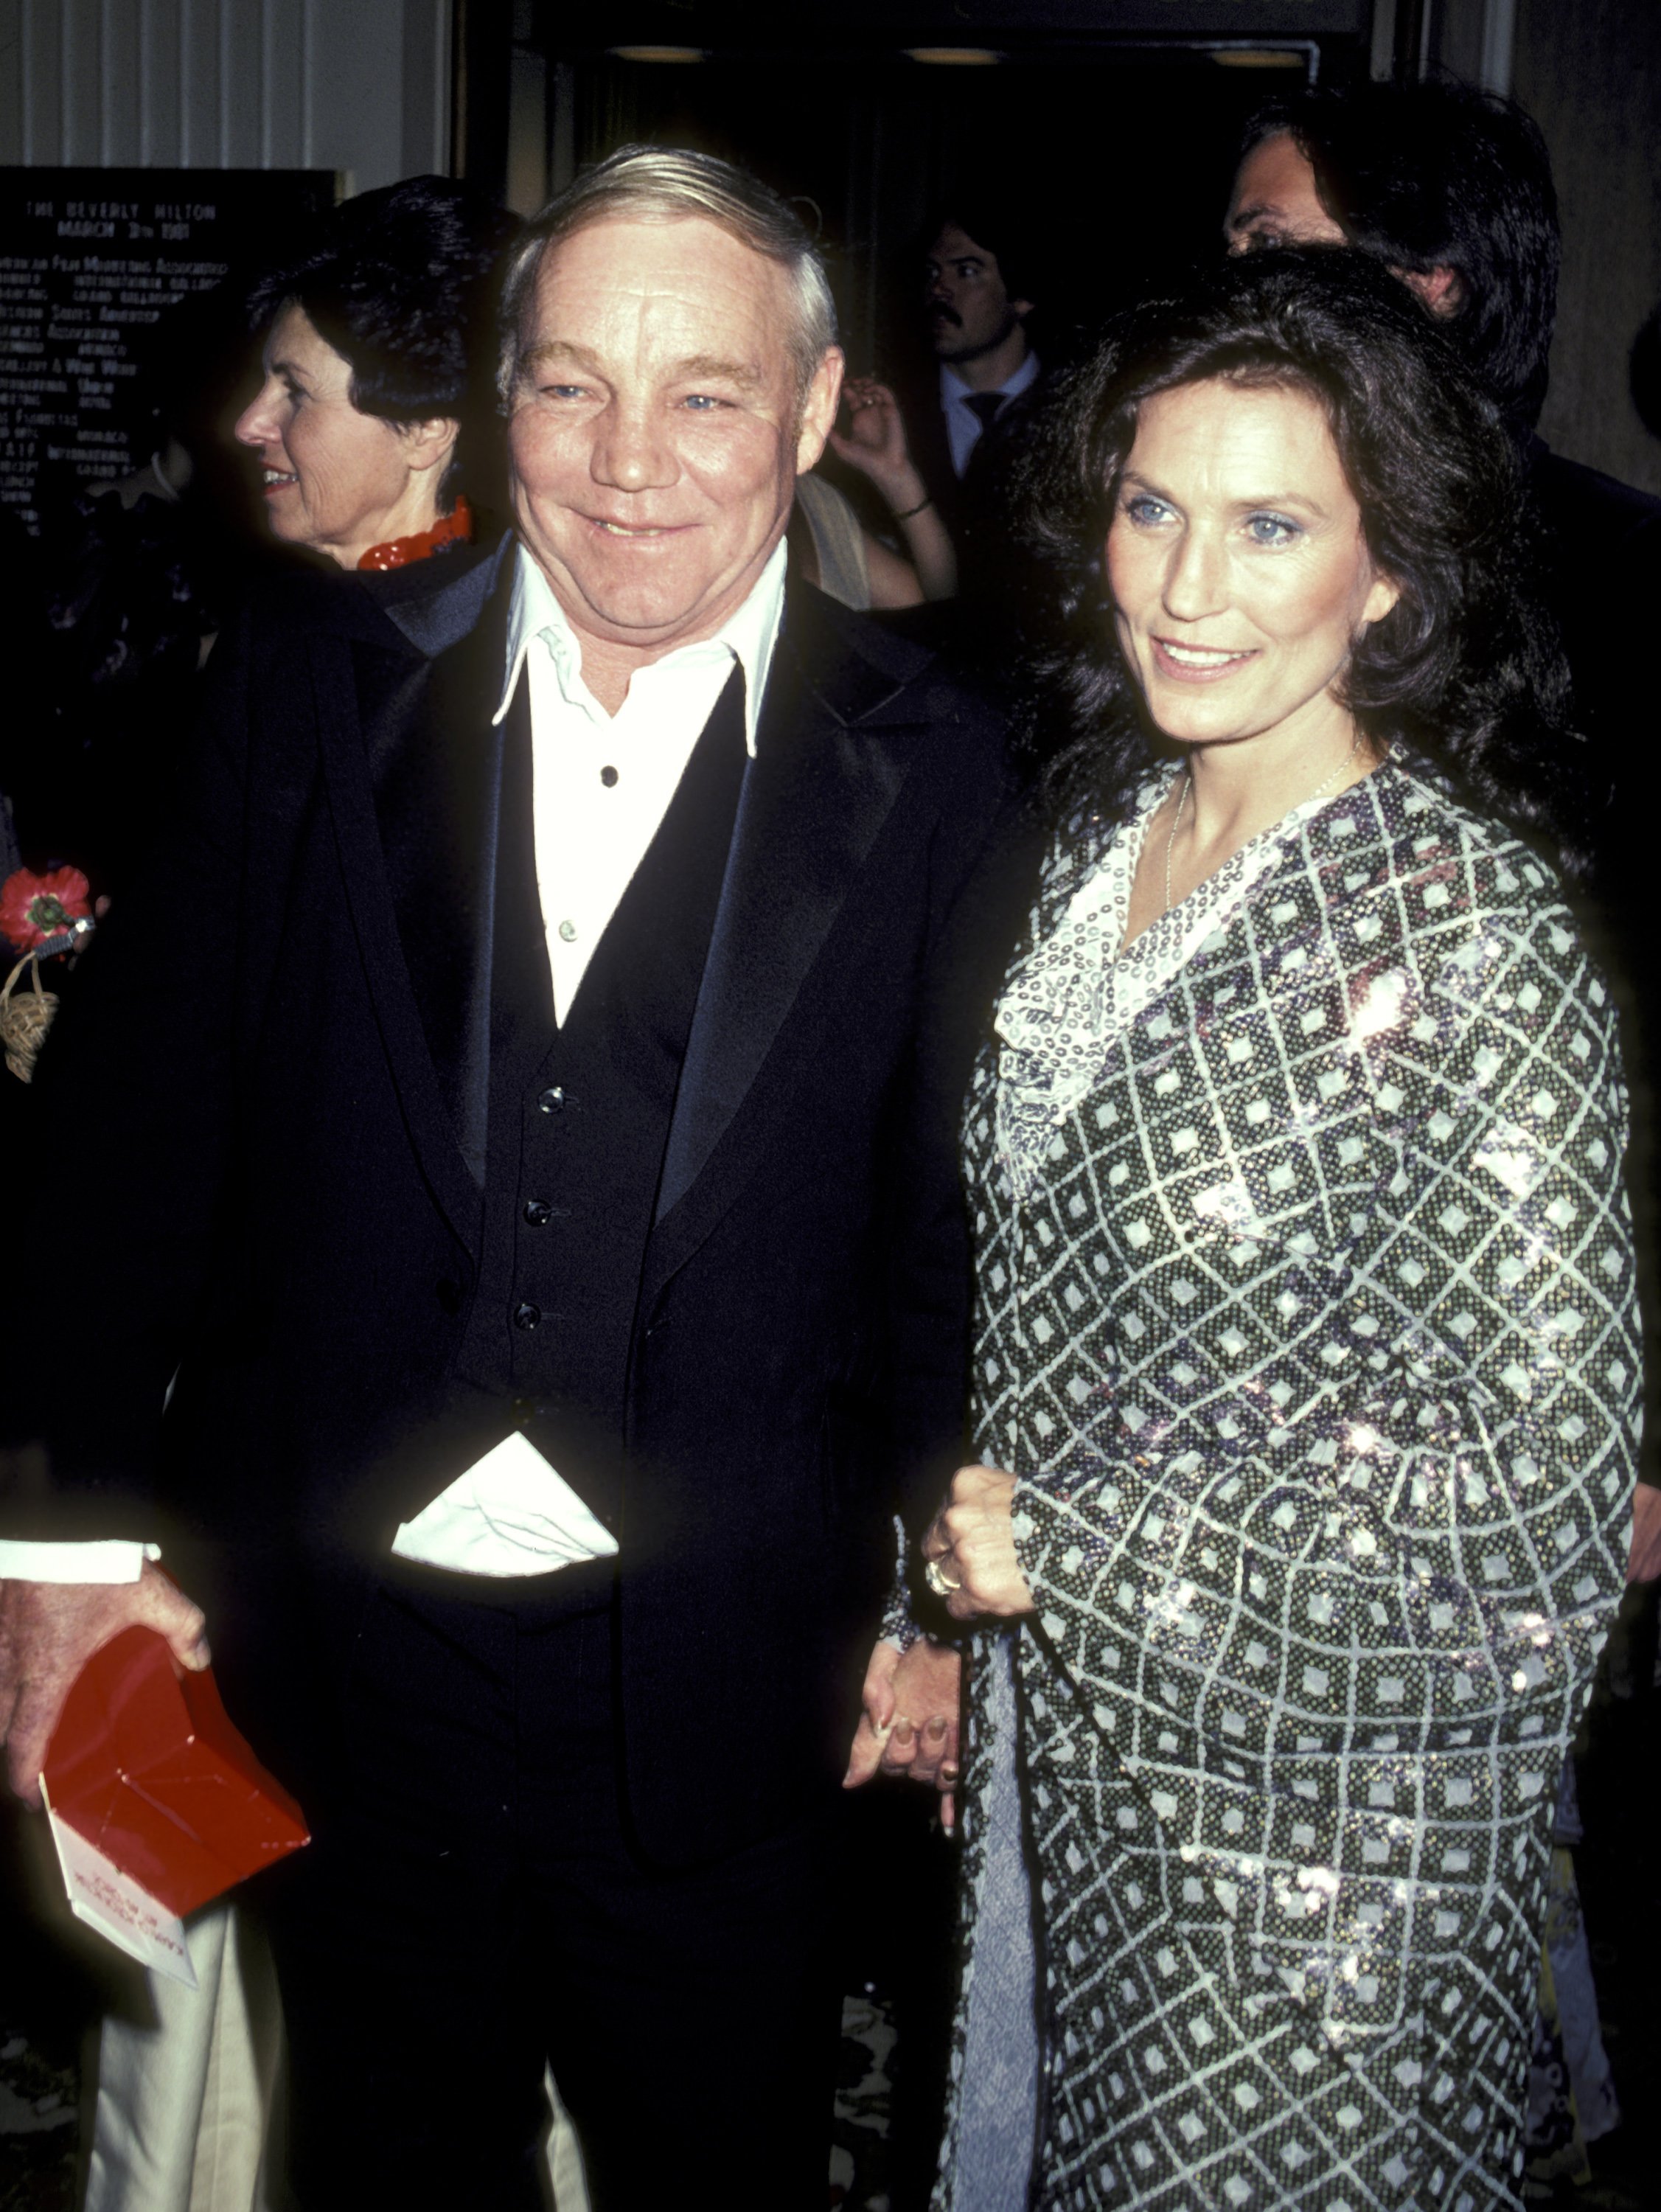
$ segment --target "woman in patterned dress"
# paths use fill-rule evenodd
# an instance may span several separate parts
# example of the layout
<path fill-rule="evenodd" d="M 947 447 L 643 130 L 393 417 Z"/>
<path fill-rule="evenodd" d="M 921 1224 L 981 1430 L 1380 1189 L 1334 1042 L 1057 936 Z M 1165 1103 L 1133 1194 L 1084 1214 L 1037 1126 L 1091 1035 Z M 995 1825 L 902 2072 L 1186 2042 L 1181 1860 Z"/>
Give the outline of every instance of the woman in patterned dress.
<path fill-rule="evenodd" d="M 1133 2205 L 1170 2212 L 1483 2212 L 1520 2205 L 1522 2110 L 1556 1778 L 1619 1588 L 1634 1472 L 1639 1372 L 1615 1023 L 1547 853 L 1573 868 L 1576 768 L 1560 659 L 1526 588 L 1525 519 L 1505 431 L 1403 288 L 1346 255 L 1259 256 L 1131 318 L 1075 382 L 1035 483 L 1070 624 L 1046 696 L 1077 734 L 1052 772 L 1064 802 L 1025 947 L 1009 973 L 966 1115 L 979 1281 L 973 1447 L 923 1547 L 929 1581 L 973 1634 L 966 1760 L 966 1942 L 941 2212 Z"/>

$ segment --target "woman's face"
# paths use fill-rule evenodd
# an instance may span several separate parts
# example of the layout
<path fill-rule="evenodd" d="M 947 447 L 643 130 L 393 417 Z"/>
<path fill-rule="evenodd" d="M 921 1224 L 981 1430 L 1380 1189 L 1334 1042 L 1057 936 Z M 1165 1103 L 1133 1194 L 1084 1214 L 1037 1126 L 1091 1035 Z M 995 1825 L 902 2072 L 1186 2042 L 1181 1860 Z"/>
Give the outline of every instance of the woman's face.
<path fill-rule="evenodd" d="M 437 489 L 456 428 L 436 464 L 430 455 L 429 424 L 406 428 L 358 410 L 350 396 L 351 367 L 317 331 L 302 307 L 291 301 L 276 318 L 265 341 L 262 389 L 235 423 L 234 437 L 260 456 L 268 517 L 276 537 L 329 555 L 343 567 L 352 568 L 368 547 L 430 528 L 438 519 Z"/>
<path fill-rule="evenodd" d="M 1334 693 L 1361 629 L 1387 614 L 1399 593 L 1371 564 L 1359 510 L 1320 404 L 1297 388 L 1245 387 L 1215 380 L 1167 391 L 1144 403 L 1117 495 L 1105 553 L 1120 646 L 1157 727 L 1176 741 L 1208 745 L 1267 738 L 1297 745 L 1350 727 Z"/>

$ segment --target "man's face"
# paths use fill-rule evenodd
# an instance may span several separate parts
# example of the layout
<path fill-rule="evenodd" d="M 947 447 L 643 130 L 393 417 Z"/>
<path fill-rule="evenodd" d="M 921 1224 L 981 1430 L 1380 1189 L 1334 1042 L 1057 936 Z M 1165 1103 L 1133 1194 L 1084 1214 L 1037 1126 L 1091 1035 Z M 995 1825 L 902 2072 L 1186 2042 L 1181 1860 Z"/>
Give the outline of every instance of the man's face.
<path fill-rule="evenodd" d="M 972 360 L 994 349 L 1009 337 L 1032 307 L 1030 301 L 1010 300 L 995 255 L 980 248 L 957 224 L 948 222 L 937 238 L 925 261 L 925 304 L 932 344 L 937 357 L 947 363 Z"/>
<path fill-rule="evenodd" d="M 708 221 L 695 217 L 663 222 L 603 218 L 561 241 L 544 254 L 511 401 L 512 496 L 520 532 L 579 635 L 647 659 L 716 632 L 751 590 L 788 520 L 797 474 L 816 460 L 835 411 L 842 356 L 827 353 L 802 403 L 786 337 L 797 310 L 787 271 Z"/>
<path fill-rule="evenodd" d="M 1237 172 L 1224 226 L 1228 251 L 1239 254 L 1272 246 L 1293 244 L 1344 244 L 1344 233 L 1320 201 L 1313 168 L 1291 134 L 1282 132 L 1264 139 L 1249 151 Z"/>

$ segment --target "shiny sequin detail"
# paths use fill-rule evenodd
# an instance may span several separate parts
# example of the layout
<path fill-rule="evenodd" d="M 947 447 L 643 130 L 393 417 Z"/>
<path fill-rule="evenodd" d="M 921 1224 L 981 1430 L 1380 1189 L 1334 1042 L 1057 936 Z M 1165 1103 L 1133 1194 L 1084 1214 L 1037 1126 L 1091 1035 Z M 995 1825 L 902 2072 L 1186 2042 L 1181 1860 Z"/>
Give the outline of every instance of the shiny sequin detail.
<path fill-rule="evenodd" d="M 1391 761 L 1349 791 L 1289 818 L 1115 960 L 1140 831 L 1076 824 L 1051 858 L 1028 951 L 1011 975 L 967 1109 L 965 1146 L 978 1218 L 975 1433 L 981 1458 L 1016 1470 L 1016 1544 L 1039 1608 L 1017 1650 L 1021 1763 L 1046 1949 L 1046 2099 L 1034 2205 L 1324 2212 L 1488 2212 L 1519 2205 L 1523 2097 L 1556 1777 L 1621 1582 L 1640 1381 L 1612 1009 L 1546 867 L 1410 765 Z M 967 2002 L 973 2003 L 976 1796 L 997 1752 L 972 1702 L 967 1753 Z"/>

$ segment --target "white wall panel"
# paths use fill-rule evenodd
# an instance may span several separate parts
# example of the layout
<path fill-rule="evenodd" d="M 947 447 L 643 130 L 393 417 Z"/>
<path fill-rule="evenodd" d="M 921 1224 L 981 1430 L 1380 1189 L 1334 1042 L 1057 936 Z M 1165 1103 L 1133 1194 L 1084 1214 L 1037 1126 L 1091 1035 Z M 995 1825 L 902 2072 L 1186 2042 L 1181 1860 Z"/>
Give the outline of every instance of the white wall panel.
<path fill-rule="evenodd" d="M 179 26 L 179 136 L 177 167 L 220 167 L 221 64 L 218 0 L 183 0 Z"/>
<path fill-rule="evenodd" d="M 328 167 L 348 172 L 359 191 L 448 165 L 451 0 L 0 0 L 0 164 L 221 167 Z"/>
<path fill-rule="evenodd" d="M 180 107 L 181 89 L 179 50 L 182 0 L 140 0 L 137 50 L 139 138 L 138 166 L 173 167 L 179 166 Z"/>
<path fill-rule="evenodd" d="M 450 164 L 451 45 L 452 31 L 451 0 L 405 0 L 403 62 L 403 174 L 447 171 Z"/>
<path fill-rule="evenodd" d="M 100 165 L 102 161 L 103 75 L 102 0 L 58 0 L 61 60 L 59 82 L 63 161 L 71 165 Z"/>
<path fill-rule="evenodd" d="M 16 165 L 23 160 L 23 76 L 21 0 L 0 0 L 0 165 Z"/>
<path fill-rule="evenodd" d="M 306 165 L 352 171 L 356 190 L 402 174 L 403 125 L 403 0 L 357 0 L 347 9 L 336 0 L 306 0 L 310 50 L 319 59 L 326 49 L 329 66 L 314 66 L 311 108 L 311 148 Z"/>
<path fill-rule="evenodd" d="M 21 48 L 24 70 L 24 162 L 56 165 L 70 158 L 64 153 L 63 78 L 63 23 L 58 0 L 23 0 Z"/>
<path fill-rule="evenodd" d="M 221 100 L 221 166 L 227 167 L 255 167 L 265 165 L 262 155 L 266 111 L 266 47 L 264 27 L 265 0 L 220 0 Z"/>
<path fill-rule="evenodd" d="M 139 62 L 142 10 L 124 0 L 101 0 L 100 46 L 101 74 L 99 161 L 106 167 L 132 167 L 141 163 L 142 132 Z"/>
<path fill-rule="evenodd" d="M 304 0 L 267 0 L 263 13 L 263 96 L 260 167 L 280 166 L 276 150 L 306 145 L 306 32 Z"/>

